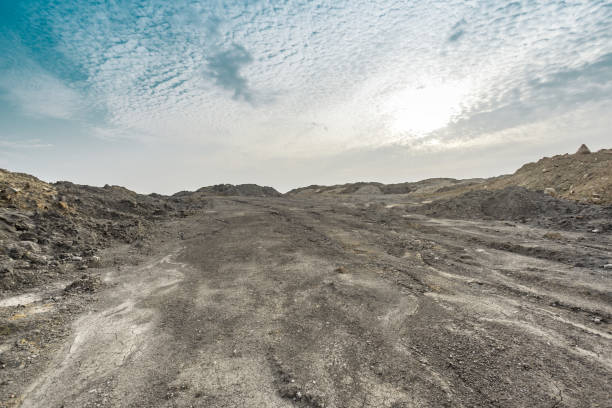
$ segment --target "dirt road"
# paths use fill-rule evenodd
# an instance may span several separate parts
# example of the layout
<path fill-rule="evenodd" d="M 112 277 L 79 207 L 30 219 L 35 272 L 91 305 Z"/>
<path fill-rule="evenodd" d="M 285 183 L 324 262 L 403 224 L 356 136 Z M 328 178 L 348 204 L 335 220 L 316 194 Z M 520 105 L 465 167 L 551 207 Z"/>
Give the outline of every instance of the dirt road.
<path fill-rule="evenodd" d="M 154 254 L 141 265 L 109 271 L 102 277 L 109 285 L 94 308 L 76 319 L 64 345 L 24 391 L 22 407 L 529 407 L 609 407 L 612 390 L 612 272 L 599 266 L 612 260 L 612 239 L 609 235 L 563 232 L 554 239 L 543 238 L 548 231 L 517 224 L 500 222 L 434 220 L 404 212 L 401 203 L 368 205 L 355 201 L 291 199 L 215 198 L 201 211 L 165 225 L 169 238 L 156 240 Z"/>

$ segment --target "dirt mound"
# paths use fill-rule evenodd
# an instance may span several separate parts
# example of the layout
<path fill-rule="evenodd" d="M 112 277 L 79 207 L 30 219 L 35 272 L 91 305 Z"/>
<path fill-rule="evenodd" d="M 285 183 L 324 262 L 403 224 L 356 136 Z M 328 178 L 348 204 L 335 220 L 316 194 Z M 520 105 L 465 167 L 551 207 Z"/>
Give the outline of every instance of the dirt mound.
<path fill-rule="evenodd" d="M 376 186 L 372 185 L 365 185 L 357 190 L 354 194 L 363 195 L 375 195 L 382 194 L 382 192 L 380 188 Z"/>
<path fill-rule="evenodd" d="M 487 185 L 489 189 L 500 189 L 509 186 L 519 186 L 534 190 L 543 190 L 551 187 L 558 197 L 584 202 L 603 204 L 612 204 L 612 149 L 604 149 L 595 153 L 583 154 L 582 148 L 575 154 L 569 154 L 546 157 L 535 163 L 529 163 L 524 165 L 513 174 L 508 176 L 502 177 Z"/>
<path fill-rule="evenodd" d="M 40 210 L 54 208 L 62 208 L 61 204 L 58 203 L 57 192 L 53 186 L 40 180 L 35 177 L 21 173 L 13 173 L 0 168 L 0 207 L 7 207 L 24 210 Z"/>
<path fill-rule="evenodd" d="M 575 154 L 567 154 L 550 157 L 545 157 L 534 163 L 525 164 L 513 174 L 501 176 L 489 179 L 481 184 L 453 186 L 439 190 L 427 197 L 428 199 L 447 198 L 460 195 L 468 191 L 484 188 L 490 190 L 502 189 L 512 186 L 517 186 L 536 191 L 545 191 L 550 195 L 560 198 L 587 203 L 612 205 L 612 149 L 603 149 L 591 154 L 587 146 L 582 145 Z"/>
<path fill-rule="evenodd" d="M 543 226 L 553 226 L 570 229 L 585 229 L 603 231 L 612 231 L 612 206 L 606 206 L 592 205 L 556 198 L 541 192 L 533 191 L 520 187 L 507 187 L 501 190 L 481 190 L 471 191 L 459 196 L 448 199 L 443 199 L 422 205 L 416 211 L 426 215 L 445 218 L 510 220 L 528 222 Z"/>
<path fill-rule="evenodd" d="M 138 194 L 121 187 L 107 186 L 102 188 L 78 185 L 67 182 L 49 184 L 28 175 L 1 170 L 0 175 L 0 188 L 3 192 L 0 199 L 0 290 L 11 290 L 34 285 L 60 273 L 65 274 L 77 273 L 92 265 L 98 251 L 116 242 L 133 243 L 144 238 L 156 219 L 175 212 L 174 208 L 161 196 L 147 196 Z"/>
<path fill-rule="evenodd" d="M 186 191 L 182 191 L 177 193 L 172 196 L 174 198 L 192 198 L 212 196 L 240 196 L 263 197 L 279 197 L 283 195 L 271 187 L 261 186 L 254 184 L 242 184 L 238 185 L 226 184 L 220 184 L 218 185 L 203 187 L 194 192 Z"/>
<path fill-rule="evenodd" d="M 223 184 L 200 188 L 196 192 L 216 196 L 242 196 L 265 197 L 278 197 L 282 195 L 278 191 L 271 187 L 265 186 L 261 186 L 254 184 L 241 184 L 239 185 Z"/>
<path fill-rule="evenodd" d="M 159 195 L 144 195 L 136 193 L 123 187 L 106 185 L 102 187 L 95 187 L 75 184 L 65 181 L 54 183 L 61 200 L 67 203 L 70 208 L 83 215 L 98 218 L 111 219 L 148 217 L 164 213 L 172 209 L 166 203 L 166 197 Z"/>
<path fill-rule="evenodd" d="M 449 178 L 432 178 L 414 182 L 410 182 L 389 184 L 385 184 L 374 182 L 360 182 L 329 186 L 312 185 L 307 187 L 293 189 L 286 193 L 287 196 L 297 195 L 332 194 L 341 194 L 345 195 L 352 194 L 364 194 L 364 192 L 369 192 L 366 194 L 426 194 L 445 189 L 453 189 L 462 186 L 469 186 L 479 184 L 485 181 L 484 179 L 474 179 L 460 180 Z"/>
<path fill-rule="evenodd" d="M 306 187 L 302 187 L 290 190 L 286 194 L 287 196 L 300 195 L 327 194 L 355 194 L 361 189 L 364 191 L 375 189 L 381 190 L 384 185 L 380 183 L 372 182 L 358 182 L 356 183 L 350 183 L 339 185 L 326 186 L 318 185 L 311 185 Z"/>
<path fill-rule="evenodd" d="M 591 152 L 589 148 L 584 144 L 582 144 L 577 151 L 576 154 L 590 154 Z"/>

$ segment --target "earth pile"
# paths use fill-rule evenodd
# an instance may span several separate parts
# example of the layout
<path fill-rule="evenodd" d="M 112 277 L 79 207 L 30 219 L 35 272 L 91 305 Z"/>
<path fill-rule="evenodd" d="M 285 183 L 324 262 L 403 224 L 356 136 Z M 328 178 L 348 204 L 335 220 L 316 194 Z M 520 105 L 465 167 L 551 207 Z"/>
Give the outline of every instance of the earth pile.
<path fill-rule="evenodd" d="M 602 206 L 556 198 L 542 192 L 529 190 L 523 187 L 510 186 L 500 190 L 480 190 L 470 191 L 459 196 L 446 199 L 442 199 L 421 205 L 415 211 L 429 216 L 446 218 L 463 219 L 490 219 L 527 222 L 546 227 L 556 227 L 564 229 L 597 231 L 599 232 L 612 231 L 612 206 Z"/>

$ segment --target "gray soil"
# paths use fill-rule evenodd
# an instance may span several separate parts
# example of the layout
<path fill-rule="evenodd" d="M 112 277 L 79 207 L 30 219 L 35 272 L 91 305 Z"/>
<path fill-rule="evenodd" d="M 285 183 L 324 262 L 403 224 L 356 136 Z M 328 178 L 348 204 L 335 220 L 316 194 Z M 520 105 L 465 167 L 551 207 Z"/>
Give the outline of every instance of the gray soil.
<path fill-rule="evenodd" d="M 101 263 L 72 284 L 51 285 L 1 300 L 0 406 L 53 407 L 611 407 L 612 379 L 612 271 L 604 266 L 612 262 L 612 237 L 610 233 L 497 220 L 433 218 L 410 211 L 400 196 L 357 196 L 296 198 L 211 197 L 178 216 L 159 219 L 138 244 L 116 244 L 99 253 Z"/>
<path fill-rule="evenodd" d="M 556 198 L 539 191 L 534 191 L 519 187 L 513 186 L 498 190 L 481 190 L 471 191 L 457 197 L 437 200 L 420 206 L 413 210 L 429 216 L 462 219 L 477 219 L 510 220 L 526 222 L 540 226 L 560 228 L 570 230 L 580 229 L 584 230 L 612 231 L 612 206 L 587 204 Z"/>

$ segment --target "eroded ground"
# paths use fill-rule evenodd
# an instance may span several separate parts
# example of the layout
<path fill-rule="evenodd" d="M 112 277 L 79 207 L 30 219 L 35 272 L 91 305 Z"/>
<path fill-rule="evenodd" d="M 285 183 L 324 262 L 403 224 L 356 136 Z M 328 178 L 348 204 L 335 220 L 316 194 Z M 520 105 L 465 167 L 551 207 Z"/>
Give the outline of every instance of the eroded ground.
<path fill-rule="evenodd" d="M 612 259 L 611 234 L 546 230 L 509 222 L 432 219 L 409 213 L 400 200 L 367 206 L 367 199 L 211 198 L 206 207 L 182 219 L 165 222 L 141 261 L 99 269 L 104 288 L 92 295 L 64 296 L 53 304 L 54 288 L 0 304 L 6 341 L 2 348 L 25 348 L 13 361 L 3 362 L 2 403 L 8 406 L 43 407 L 580 407 L 611 406 L 612 380 L 612 271 L 601 267 Z M 59 334 L 41 351 L 32 329 L 48 333 L 50 324 L 57 324 Z M 56 310 L 73 306 L 73 315 Z"/>

